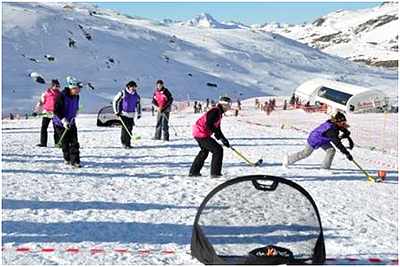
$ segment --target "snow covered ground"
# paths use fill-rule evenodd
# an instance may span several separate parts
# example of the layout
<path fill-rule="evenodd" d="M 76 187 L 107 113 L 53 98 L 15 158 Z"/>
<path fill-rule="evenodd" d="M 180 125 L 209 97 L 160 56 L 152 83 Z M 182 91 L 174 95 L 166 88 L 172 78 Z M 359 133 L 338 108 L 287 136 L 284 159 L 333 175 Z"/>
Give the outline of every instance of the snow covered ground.
<path fill-rule="evenodd" d="M 319 209 L 324 230 L 327 256 L 335 258 L 355 257 L 365 259 L 372 257 L 387 259 L 397 258 L 398 244 L 398 195 L 397 144 L 392 144 L 392 150 L 385 154 L 381 149 L 382 140 L 371 133 L 381 134 L 383 114 L 362 114 L 349 116 L 349 121 L 356 146 L 352 153 L 354 157 L 370 174 L 376 175 L 378 169 L 386 169 L 389 174 L 384 184 L 369 184 L 363 174 L 338 151 L 331 171 L 318 170 L 318 165 L 324 155 L 324 151 L 318 151 L 308 158 L 287 169 L 281 168 L 281 160 L 285 153 L 297 151 L 303 147 L 307 134 L 302 131 L 310 129 L 326 119 L 325 114 L 312 114 L 301 111 L 277 111 L 268 117 L 263 113 L 254 109 L 250 100 L 239 117 L 227 116 L 222 120 L 222 129 L 232 145 L 253 161 L 263 157 L 265 164 L 260 168 L 249 167 L 229 150 L 224 150 L 223 179 L 208 178 L 210 158 L 202 171 L 203 178 L 186 177 L 198 148 L 191 136 L 191 126 L 199 115 L 188 111 L 172 114 L 171 122 L 178 135 L 171 128 L 171 142 L 152 141 L 155 119 L 146 111 L 134 131 L 141 136 L 132 150 L 122 150 L 119 139 L 120 128 L 96 128 L 96 116 L 81 114 L 77 119 L 83 169 L 72 169 L 63 164 L 61 150 L 52 147 L 39 148 L 34 145 L 39 142 L 40 119 L 2 121 L 2 220 L 3 264 L 137 264 L 199 264 L 189 254 L 192 226 L 197 209 L 204 197 L 217 185 L 228 179 L 243 175 L 262 174 L 281 176 L 297 182 L 311 194 Z M 387 143 L 397 140 L 397 124 L 389 123 L 398 121 L 397 115 L 387 115 Z M 26 253 L 16 251 L 16 247 L 27 247 L 34 251 Z M 89 253 L 92 248 L 105 249 L 104 253 Z M 69 248 L 80 248 L 80 253 L 65 252 Z M 139 254 L 140 249 L 151 249 L 151 254 Z M 116 252 L 116 248 L 128 248 L 128 253 Z M 393 164 L 394 168 L 380 166 L 381 162 Z M 54 248 L 55 252 L 39 252 L 44 248 Z M 360 129 L 372 134 L 363 135 Z M 50 130 L 49 143 L 53 145 Z M 171 249 L 176 253 L 164 253 Z M 281 128 L 283 120 L 286 127 Z M 370 146 L 378 148 L 371 151 Z"/>

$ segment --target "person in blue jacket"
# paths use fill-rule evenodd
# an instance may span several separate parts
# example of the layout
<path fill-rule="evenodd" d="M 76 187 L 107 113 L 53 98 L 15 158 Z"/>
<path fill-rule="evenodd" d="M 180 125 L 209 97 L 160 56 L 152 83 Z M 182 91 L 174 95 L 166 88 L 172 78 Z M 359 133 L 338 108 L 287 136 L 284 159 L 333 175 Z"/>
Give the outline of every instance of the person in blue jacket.
<path fill-rule="evenodd" d="M 348 160 L 352 161 L 354 159 L 350 153 L 342 143 L 341 140 L 347 138 L 349 143 L 349 149 L 351 149 L 355 146 L 350 136 L 350 132 L 347 128 L 349 127 L 345 115 L 338 111 L 332 119 L 328 120 L 319 126 L 311 132 L 307 140 L 307 144 L 303 150 L 299 152 L 285 156 L 282 163 L 284 167 L 288 167 L 290 165 L 311 155 L 314 150 L 321 148 L 326 151 L 326 155 L 321 165 L 321 169 L 330 169 L 333 159 L 335 155 L 335 148 L 331 145 L 333 144 L 344 154 L 345 154 Z"/>
<path fill-rule="evenodd" d="M 70 165 L 75 168 L 81 168 L 78 137 L 76 123 L 75 119 L 79 108 L 79 99 L 80 87 L 78 82 L 75 78 L 67 76 L 67 85 L 57 98 L 55 103 L 53 121 L 57 134 L 60 138 L 61 145 L 64 159 L 64 163 Z"/>
<path fill-rule="evenodd" d="M 124 148 L 128 149 L 132 148 L 131 143 L 132 130 L 134 125 L 134 118 L 137 111 L 137 119 L 141 119 L 141 110 L 140 97 L 137 91 L 137 85 L 135 81 L 131 81 L 126 84 L 126 88 L 122 90 L 114 97 L 113 104 L 113 108 L 115 115 L 120 117 L 124 124 L 125 124 L 126 128 L 122 125 L 121 130 L 121 142 Z"/>

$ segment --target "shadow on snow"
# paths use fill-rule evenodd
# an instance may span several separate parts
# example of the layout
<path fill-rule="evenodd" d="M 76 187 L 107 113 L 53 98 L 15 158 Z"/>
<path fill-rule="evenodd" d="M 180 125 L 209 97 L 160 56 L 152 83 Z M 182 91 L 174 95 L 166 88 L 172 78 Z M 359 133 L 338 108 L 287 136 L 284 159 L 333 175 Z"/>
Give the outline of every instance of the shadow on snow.
<path fill-rule="evenodd" d="M 180 245 L 187 245 L 191 243 L 192 225 L 162 223 L 158 224 L 150 223 L 128 222 L 93 222 L 79 221 L 64 223 L 41 223 L 18 221 L 2 221 L 3 236 L 2 239 L 3 244 L 8 243 L 15 243 L 19 244 L 24 243 L 51 242 L 65 243 L 66 242 L 107 242 L 161 244 L 174 243 Z M 272 242 L 282 239 L 282 235 L 276 235 L 264 236 L 277 229 L 268 230 L 265 226 L 260 227 L 256 226 L 215 226 L 214 229 L 223 232 L 230 232 L 234 231 L 237 235 L 215 238 L 211 237 L 214 244 L 244 244 L 258 242 Z M 295 227 L 287 226 L 283 226 L 293 233 L 290 237 L 286 237 L 288 242 L 297 242 L 316 238 L 315 234 L 308 235 L 300 234 Z M 340 237 L 327 235 L 325 239 L 338 238 Z M 243 235 L 252 235 L 248 237 Z"/>

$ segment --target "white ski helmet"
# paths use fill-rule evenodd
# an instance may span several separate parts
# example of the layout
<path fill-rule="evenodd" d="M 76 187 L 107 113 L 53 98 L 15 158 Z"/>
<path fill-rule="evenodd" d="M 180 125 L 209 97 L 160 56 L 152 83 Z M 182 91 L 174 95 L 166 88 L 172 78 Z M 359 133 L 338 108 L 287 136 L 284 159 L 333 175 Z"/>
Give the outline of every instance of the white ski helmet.
<path fill-rule="evenodd" d="M 79 87 L 79 83 L 76 78 L 75 78 L 71 76 L 67 76 L 66 78 L 67 84 L 69 88 Z"/>

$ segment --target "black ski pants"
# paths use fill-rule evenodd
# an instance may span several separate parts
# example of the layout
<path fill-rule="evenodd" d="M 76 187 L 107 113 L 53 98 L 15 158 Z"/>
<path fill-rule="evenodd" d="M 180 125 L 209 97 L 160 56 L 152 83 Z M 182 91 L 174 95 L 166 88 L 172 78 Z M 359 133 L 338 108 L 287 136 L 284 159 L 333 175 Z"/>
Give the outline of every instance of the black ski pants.
<path fill-rule="evenodd" d="M 169 141 L 169 118 L 170 112 L 164 111 L 166 112 L 158 112 L 157 115 L 157 121 L 154 139 L 160 140 L 161 138 L 162 130 L 163 132 L 163 140 L 168 141 Z"/>
<path fill-rule="evenodd" d="M 80 163 L 80 159 L 79 144 L 78 140 L 77 129 L 75 124 L 72 124 L 65 134 L 62 140 L 61 139 L 62 145 L 63 156 L 65 161 L 69 161 L 71 164 Z M 55 126 L 58 135 L 61 137 L 65 130 L 65 127 Z"/>
<path fill-rule="evenodd" d="M 48 136 L 47 130 L 50 123 L 51 120 L 52 122 L 52 119 L 47 117 L 43 117 L 42 120 L 41 130 L 40 139 L 40 144 L 46 146 L 47 146 Z M 59 137 L 56 132 L 54 124 L 53 123 L 54 133 L 54 144 L 57 144 L 59 139 L 58 137 Z"/>
<path fill-rule="evenodd" d="M 210 151 L 212 153 L 211 168 L 211 172 L 210 170 L 211 175 L 221 175 L 222 164 L 223 156 L 223 147 L 219 144 L 218 144 L 216 140 L 210 137 L 208 138 L 195 138 L 199 145 L 201 150 L 196 157 L 192 165 L 190 170 L 190 174 L 194 175 L 199 174 Z"/>
<path fill-rule="evenodd" d="M 121 116 L 121 118 L 129 132 L 127 132 L 127 131 L 123 125 L 121 125 L 121 143 L 126 146 L 130 146 L 131 144 L 131 139 L 132 131 L 134 123 L 134 119 L 129 117 Z"/>

